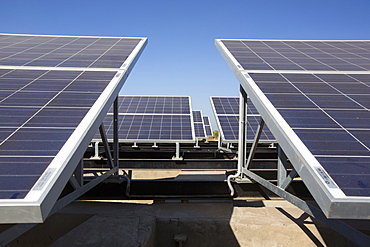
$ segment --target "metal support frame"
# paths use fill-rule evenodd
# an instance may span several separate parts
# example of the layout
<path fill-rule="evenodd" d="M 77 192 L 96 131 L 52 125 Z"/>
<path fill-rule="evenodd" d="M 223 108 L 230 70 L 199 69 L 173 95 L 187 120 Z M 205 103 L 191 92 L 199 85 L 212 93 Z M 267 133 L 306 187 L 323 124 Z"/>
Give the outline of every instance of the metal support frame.
<path fill-rule="evenodd" d="M 298 174 L 294 167 L 291 171 L 288 175 L 288 170 L 287 172 L 288 166 L 288 162 L 287 157 L 279 145 L 278 150 L 278 164 L 277 182 L 277 186 L 283 189 L 284 190 L 290 185 L 293 180 Z"/>
<path fill-rule="evenodd" d="M 327 219 L 321 210 L 315 207 L 303 200 L 295 196 L 281 188 L 271 183 L 265 179 L 246 169 L 244 169 L 243 172 L 246 176 L 260 184 L 272 192 L 288 201 L 294 205 L 299 208 L 312 217 L 313 217 L 342 235 L 356 244 L 360 246 L 367 246 L 370 242 L 370 237 L 345 223 L 343 221 L 334 219 Z M 247 181 L 239 180 L 237 183 L 250 182 L 249 180 Z"/>
<path fill-rule="evenodd" d="M 90 157 L 90 159 L 95 160 L 100 160 L 101 158 L 99 155 L 99 142 L 95 142 L 94 145 L 94 156 Z"/>
<path fill-rule="evenodd" d="M 196 139 L 195 142 L 196 140 L 194 148 L 200 148 L 199 143 L 199 141 L 197 137 Z"/>
<path fill-rule="evenodd" d="M 183 160 L 183 157 L 180 156 L 180 143 L 176 142 L 176 151 L 175 156 L 172 157 L 172 160 Z"/>
<path fill-rule="evenodd" d="M 113 162 L 114 167 L 120 168 L 119 167 L 119 144 L 118 125 L 118 96 L 117 96 L 113 104 L 113 152 L 114 158 Z M 119 176 L 119 172 L 117 168 L 117 173 L 115 173 L 115 175 Z"/>
<path fill-rule="evenodd" d="M 277 177 L 278 183 L 276 185 L 259 176 L 248 169 L 253 160 L 254 155 L 264 126 L 264 120 L 261 118 L 247 161 L 245 163 L 246 137 L 245 123 L 246 117 L 245 109 L 246 107 L 246 94 L 241 86 L 241 90 L 240 110 L 239 114 L 240 118 L 239 132 L 238 169 L 238 173 L 228 177 L 228 182 L 231 193 L 232 196 L 234 192 L 229 179 L 236 178 L 236 183 L 250 183 L 250 179 L 254 181 L 258 183 L 277 195 L 285 199 L 302 210 L 309 215 L 320 221 L 324 224 L 328 226 L 359 246 L 367 246 L 370 242 L 370 237 L 339 220 L 327 219 L 321 210 L 315 207 L 303 200 L 286 191 L 286 190 L 293 180 L 298 175 L 294 167 L 288 175 L 289 164 L 286 156 L 282 149 L 278 146 L 278 173 Z M 245 175 L 248 179 L 243 179 Z"/>

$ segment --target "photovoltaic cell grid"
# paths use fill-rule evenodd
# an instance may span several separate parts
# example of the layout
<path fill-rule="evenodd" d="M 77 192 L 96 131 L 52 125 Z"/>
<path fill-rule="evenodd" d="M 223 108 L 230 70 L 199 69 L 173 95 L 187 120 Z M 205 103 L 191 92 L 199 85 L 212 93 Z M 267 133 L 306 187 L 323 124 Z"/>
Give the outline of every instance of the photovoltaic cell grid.
<path fill-rule="evenodd" d="M 0 70 L 0 158 L 1 170 L 0 181 L 1 185 L 0 194 L 0 199 L 23 198 L 35 183 L 95 102 L 105 87 L 114 76 L 116 72 L 105 72 L 97 77 L 97 72 L 88 71 L 84 72 L 78 71 L 12 70 Z M 87 92 L 82 85 L 88 81 L 94 89 Z"/>
<path fill-rule="evenodd" d="M 293 159 L 295 155 L 303 157 L 304 170 L 301 176 L 319 204 L 328 217 L 351 218 L 368 218 L 370 201 L 370 145 L 369 141 L 370 125 L 370 41 L 284 41 L 242 40 L 220 40 L 226 49 L 219 47 L 229 64 L 240 77 L 242 86 L 259 102 L 262 112 L 272 114 L 270 106 L 265 104 L 265 99 L 257 92 L 260 90 L 284 120 L 284 123 L 273 116 L 272 121 L 279 127 L 274 130 L 281 140 L 287 139 L 289 143 L 295 138 L 292 134 L 287 135 L 283 134 L 292 130 L 311 154 L 301 152 L 302 148 L 295 147 L 294 143 L 290 146 L 294 152 L 290 154 Z M 289 125 L 289 129 L 285 127 L 285 123 Z"/>
<path fill-rule="evenodd" d="M 208 137 L 212 137 L 213 135 L 211 126 L 210 121 L 208 116 L 203 116 L 204 127 L 206 132 L 206 136 Z"/>
<path fill-rule="evenodd" d="M 179 96 L 119 96 L 118 100 L 119 108 L 119 113 L 130 113 L 153 114 L 190 114 L 190 101 L 189 97 Z M 109 112 L 112 113 L 112 107 Z"/>
<path fill-rule="evenodd" d="M 222 42 L 244 70 L 287 70 L 320 71 L 366 71 L 370 70 L 370 41 L 279 41 L 240 40 L 223 40 Z"/>
<path fill-rule="evenodd" d="M 238 142 L 239 134 L 239 97 L 211 97 L 211 101 L 223 140 L 227 142 Z M 253 105 L 249 99 L 247 101 L 247 141 L 253 141 L 260 121 L 260 116 Z M 262 142 L 274 142 L 274 138 L 270 131 L 268 130 L 267 126 L 265 126 L 261 135 L 260 140 Z"/>
<path fill-rule="evenodd" d="M 203 120 L 202 112 L 197 110 L 198 111 L 192 111 L 194 126 L 195 137 L 200 138 L 206 138 L 205 131 Z"/>
<path fill-rule="evenodd" d="M 191 116 L 190 98 L 181 96 L 119 96 L 118 101 L 119 106 L 118 110 L 119 114 L 118 119 L 118 134 L 120 142 L 194 142 L 194 137 Z M 110 110 L 104 121 L 108 139 L 113 140 L 113 114 Z M 100 135 L 96 133 L 94 140 L 100 140 Z"/>
<path fill-rule="evenodd" d="M 55 67 L 72 67 L 95 68 L 120 68 L 136 46 L 139 43 L 140 39 L 90 37 L 35 36 L 13 35 L 4 35 L 0 34 L 0 65 L 9 66 L 32 66 Z"/>
<path fill-rule="evenodd" d="M 117 88 L 121 79 L 125 72 L 121 66 L 128 70 L 138 51 L 143 48 L 142 38 L 97 38 L 19 35 L 8 35 L 0 34 L 0 186 L 1 222 L 18 223 L 39 222 L 44 219 L 35 216 L 37 210 L 50 210 L 45 206 L 36 210 L 36 202 L 48 200 L 47 205 L 55 202 L 49 201 L 49 189 L 45 185 L 55 175 L 57 170 L 62 168 L 50 168 L 51 164 L 65 164 L 69 167 L 68 156 L 74 157 L 75 153 L 71 153 L 67 155 L 58 155 L 61 150 L 73 149 L 64 144 L 71 138 L 76 139 L 74 150 L 79 149 L 78 145 L 89 132 L 88 126 L 95 124 L 90 121 L 94 115 L 98 118 L 102 105 L 94 106 L 100 99 L 103 92 L 109 93 Z M 29 209 L 17 210 L 11 209 L 12 205 L 27 206 L 32 204 Z M 12 203 L 8 199 L 17 199 Z M 112 97 L 106 94 L 105 98 Z M 10 216 L 16 211 L 16 215 Z M 45 192 L 45 197 L 41 194 Z"/>
<path fill-rule="evenodd" d="M 306 74 L 302 75 L 296 74 L 251 74 L 250 75 L 294 131 L 308 148 L 347 196 L 370 196 L 370 180 L 369 165 L 363 165 L 370 161 L 370 74 Z M 348 163 L 350 159 L 351 172 L 348 171 Z"/>

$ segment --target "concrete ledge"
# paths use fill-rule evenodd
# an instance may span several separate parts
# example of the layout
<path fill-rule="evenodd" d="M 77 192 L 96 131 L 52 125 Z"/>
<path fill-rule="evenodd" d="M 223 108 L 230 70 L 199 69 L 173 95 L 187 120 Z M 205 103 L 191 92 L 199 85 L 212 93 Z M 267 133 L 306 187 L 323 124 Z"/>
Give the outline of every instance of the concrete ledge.
<path fill-rule="evenodd" d="M 9 246 L 150 246 L 180 246 L 178 241 L 182 241 L 182 246 L 302 246 L 354 246 L 348 240 L 309 217 L 300 210 L 284 200 L 247 201 L 241 199 L 234 202 L 190 203 L 153 203 L 149 201 L 128 202 L 120 201 L 99 202 L 95 201 L 74 202 L 59 212 L 11 243 Z"/>

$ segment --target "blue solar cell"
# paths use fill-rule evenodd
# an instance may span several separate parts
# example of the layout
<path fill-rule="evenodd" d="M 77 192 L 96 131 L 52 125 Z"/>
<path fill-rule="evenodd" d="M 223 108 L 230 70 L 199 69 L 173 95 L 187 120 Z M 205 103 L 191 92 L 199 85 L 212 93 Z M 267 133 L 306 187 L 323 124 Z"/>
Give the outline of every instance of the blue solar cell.
<path fill-rule="evenodd" d="M 9 137 L 1 146 L 0 152 L 0 156 L 55 156 L 66 141 L 69 137 L 73 131 L 73 129 L 53 129 L 45 128 L 47 129 L 39 128 L 36 129 L 32 128 L 22 128 Z"/>
<path fill-rule="evenodd" d="M 28 127 L 51 127 L 68 128 L 77 127 L 78 125 L 89 110 L 88 108 L 44 108 L 33 117 L 25 126 Z"/>
<path fill-rule="evenodd" d="M 296 129 L 295 131 L 300 138 L 309 149 L 313 155 L 353 155 L 358 156 L 362 155 L 364 156 L 369 155 L 369 150 L 358 142 L 357 140 L 344 130 L 340 129 L 331 129 L 327 130 L 317 129 Z"/>
<path fill-rule="evenodd" d="M 337 128 L 341 127 L 329 116 L 322 111 L 318 109 L 307 109 L 303 111 L 300 109 L 280 109 L 279 112 L 287 121 L 292 128 L 309 128 L 313 127 L 314 128 Z"/>
<path fill-rule="evenodd" d="M 22 107 L 0 107 L 0 126 L 3 127 L 16 127 L 20 126 L 33 116 L 38 110 L 38 108 L 34 108 L 28 107 L 30 108 Z"/>
<path fill-rule="evenodd" d="M 203 123 L 203 121 L 201 111 L 193 111 L 192 113 L 193 117 L 193 121 L 199 123 Z"/>

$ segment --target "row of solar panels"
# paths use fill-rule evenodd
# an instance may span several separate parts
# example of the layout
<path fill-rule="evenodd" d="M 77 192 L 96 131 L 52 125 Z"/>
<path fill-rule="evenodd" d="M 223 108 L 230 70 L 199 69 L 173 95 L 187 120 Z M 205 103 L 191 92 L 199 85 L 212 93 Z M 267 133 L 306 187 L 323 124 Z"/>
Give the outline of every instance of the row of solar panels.
<path fill-rule="evenodd" d="M 204 138 L 212 136 L 212 130 L 209 117 L 202 115 L 202 111 L 197 110 L 191 111 L 190 97 L 182 96 L 119 96 L 118 101 L 118 132 L 119 142 L 193 142 L 195 138 Z M 236 143 L 238 140 L 239 122 L 239 97 L 211 97 L 211 103 L 215 114 L 222 138 L 222 142 L 227 142 Z M 247 124 L 248 141 L 252 141 L 259 123 L 260 116 L 250 101 L 248 105 Z M 111 109 L 103 121 L 107 134 L 108 140 L 113 140 L 113 113 Z M 274 139 L 270 131 L 266 128 L 263 133 L 260 141 L 272 143 Z M 96 134 L 93 141 L 100 141 L 100 134 Z"/>
<path fill-rule="evenodd" d="M 212 136 L 212 130 L 208 116 L 203 116 L 201 111 L 195 110 L 191 110 L 190 97 L 186 96 L 118 96 L 118 134 L 120 142 L 194 142 L 195 138 L 204 138 Z M 112 107 L 103 121 L 107 134 L 108 140 L 113 140 L 113 112 Z M 93 141 L 100 141 L 100 134 L 96 134 Z"/>

